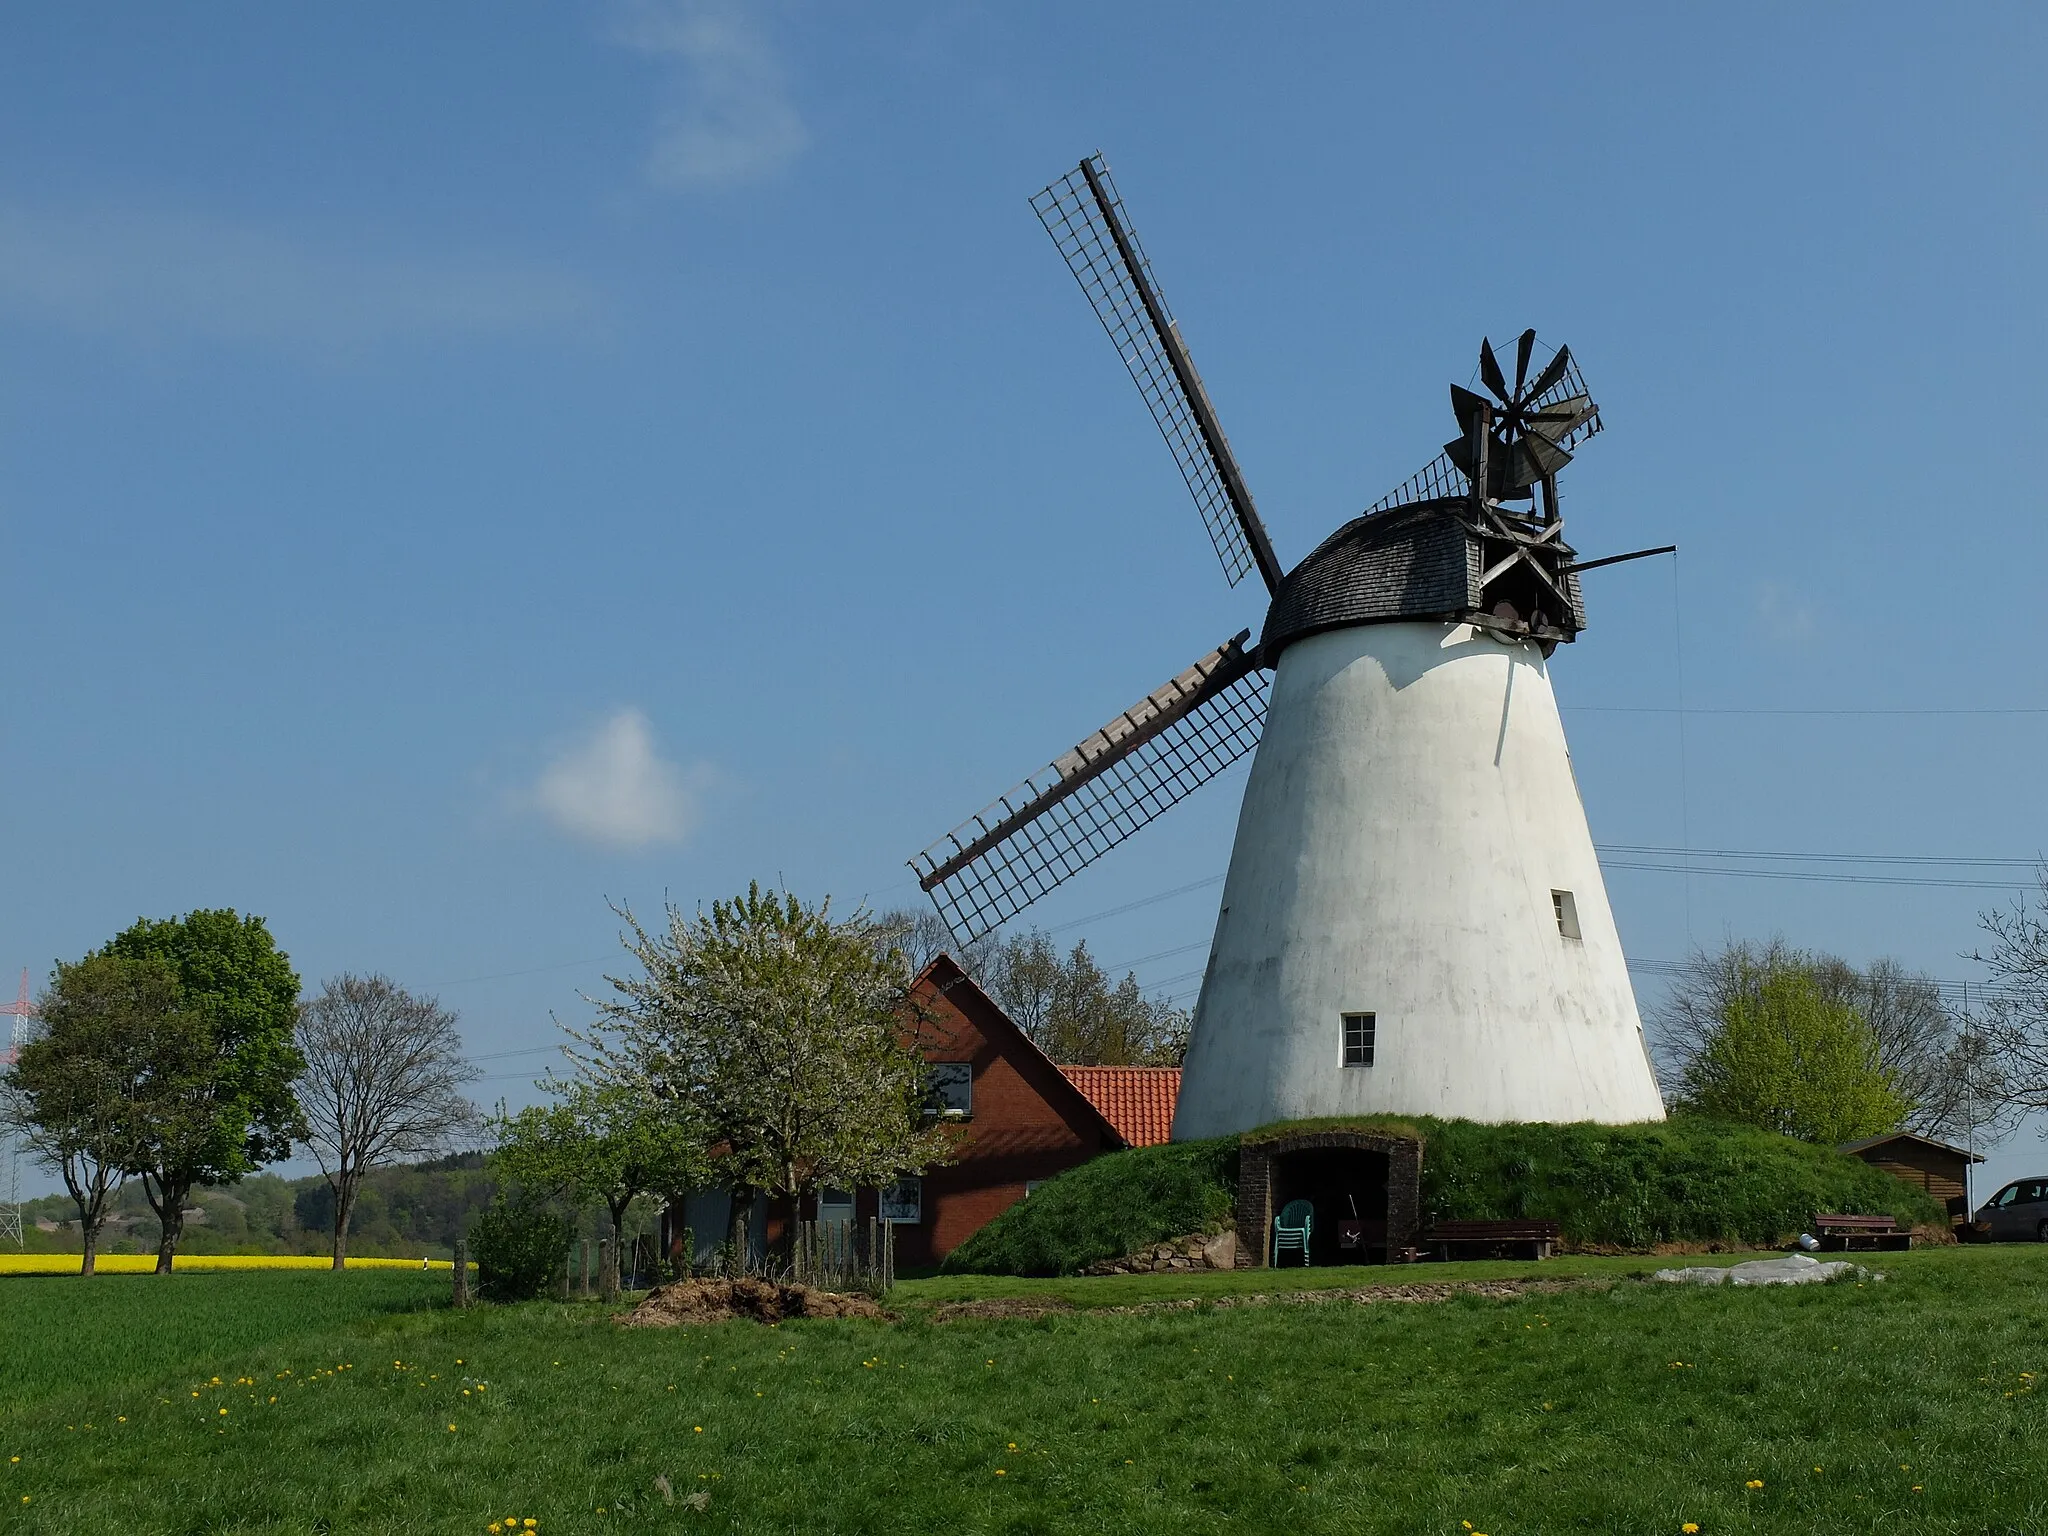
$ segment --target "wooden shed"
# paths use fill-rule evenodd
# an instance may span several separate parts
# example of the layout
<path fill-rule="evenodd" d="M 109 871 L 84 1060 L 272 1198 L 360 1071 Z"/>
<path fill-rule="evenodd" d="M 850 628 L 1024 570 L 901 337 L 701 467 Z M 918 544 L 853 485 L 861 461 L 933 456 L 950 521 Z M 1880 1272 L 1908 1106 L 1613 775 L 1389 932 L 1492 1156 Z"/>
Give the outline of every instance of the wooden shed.
<path fill-rule="evenodd" d="M 1968 1218 L 1966 1180 L 1968 1165 L 1985 1161 L 1982 1155 L 1913 1133 L 1899 1131 L 1840 1145 L 1839 1149 L 1918 1187 L 1946 1205 L 1953 1220 Z"/>

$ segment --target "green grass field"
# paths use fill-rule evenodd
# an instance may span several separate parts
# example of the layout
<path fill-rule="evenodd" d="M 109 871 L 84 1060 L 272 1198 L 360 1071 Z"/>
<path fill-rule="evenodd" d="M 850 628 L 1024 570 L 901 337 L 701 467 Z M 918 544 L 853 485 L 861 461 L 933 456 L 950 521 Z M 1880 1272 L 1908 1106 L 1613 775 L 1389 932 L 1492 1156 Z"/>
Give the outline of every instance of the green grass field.
<path fill-rule="evenodd" d="M 1885 1283 L 1768 1291 L 1698 1290 L 1633 1282 L 1646 1260 L 1556 1260 L 1539 1273 L 1604 1285 L 1507 1301 L 1247 1306 L 985 1322 L 931 1322 L 935 1301 L 1050 1289 L 1087 1307 L 1275 1285 L 1275 1275 L 1043 1282 L 944 1277 L 901 1287 L 902 1323 L 619 1330 L 598 1305 L 545 1303 L 456 1314 L 441 1306 L 445 1275 L 263 1273 L 0 1282 L 0 1531 L 17 1532 L 485 1532 L 492 1520 L 534 1518 L 541 1532 L 1321 1532 L 1515 1536 L 1540 1532 L 1984 1532 L 2048 1531 L 2048 1394 L 2048 1250 L 2011 1246 L 1884 1256 Z M 1534 1268 L 1472 1265 L 1292 1275 L 1289 1284 L 1438 1280 Z"/>

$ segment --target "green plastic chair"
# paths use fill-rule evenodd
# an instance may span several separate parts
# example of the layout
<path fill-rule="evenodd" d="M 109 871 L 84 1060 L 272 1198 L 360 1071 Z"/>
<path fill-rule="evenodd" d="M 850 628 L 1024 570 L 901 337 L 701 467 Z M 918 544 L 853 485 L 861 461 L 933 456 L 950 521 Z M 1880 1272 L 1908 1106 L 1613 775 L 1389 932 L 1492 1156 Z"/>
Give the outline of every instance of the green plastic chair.
<path fill-rule="evenodd" d="M 1305 1199 L 1297 1199 L 1288 1203 L 1275 1219 L 1274 1227 L 1272 1264 L 1278 1267 L 1282 1253 L 1290 1249 L 1299 1250 L 1303 1267 L 1310 1265 L 1309 1247 L 1313 1222 L 1313 1204 Z"/>

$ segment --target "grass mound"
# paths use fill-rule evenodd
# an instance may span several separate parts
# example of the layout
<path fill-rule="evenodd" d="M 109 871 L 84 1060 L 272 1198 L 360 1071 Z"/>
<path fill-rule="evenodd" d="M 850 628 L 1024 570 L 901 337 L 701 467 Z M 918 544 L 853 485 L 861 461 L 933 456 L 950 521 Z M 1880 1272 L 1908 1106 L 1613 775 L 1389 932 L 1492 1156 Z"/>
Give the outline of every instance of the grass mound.
<path fill-rule="evenodd" d="M 1033 1275 L 1071 1274 L 1098 1260 L 1123 1256 L 1146 1244 L 1194 1233 L 1220 1231 L 1229 1221 L 1235 1199 L 1238 1147 L 1235 1137 L 1133 1149 L 1098 1158 L 1051 1179 L 972 1236 L 949 1256 L 944 1267 L 955 1272 Z"/>
<path fill-rule="evenodd" d="M 1664 1123 L 1642 1125 L 1425 1123 L 1424 1198 L 1426 1211 L 1441 1218 L 1554 1220 L 1573 1244 L 1644 1248 L 1659 1242 L 1717 1240 L 1771 1244 L 1803 1229 L 1816 1211 L 1888 1214 L 1905 1224 L 1946 1224 L 1946 1210 L 1926 1194 L 1854 1157 L 1759 1129 L 1680 1116 Z"/>
<path fill-rule="evenodd" d="M 1816 1210 L 1884 1214 L 1907 1224 L 1946 1224 L 1945 1210 L 1922 1192 L 1855 1158 L 1758 1129 L 1689 1117 L 1638 1125 L 1524 1123 L 1497 1125 L 1423 1118 L 1367 1117 L 1279 1124 L 1253 1134 L 1262 1137 L 1352 1125 L 1424 1137 L 1422 1204 L 1426 1218 L 1552 1220 L 1571 1245 L 1641 1250 L 1666 1241 L 1772 1244 L 1804 1228 Z M 1232 1214 L 1239 1143 L 1234 1137 L 1113 1153 L 1056 1177 L 985 1227 L 948 1259 L 946 1269 L 968 1273 L 1067 1274 L 1165 1238 L 1216 1228 Z"/>

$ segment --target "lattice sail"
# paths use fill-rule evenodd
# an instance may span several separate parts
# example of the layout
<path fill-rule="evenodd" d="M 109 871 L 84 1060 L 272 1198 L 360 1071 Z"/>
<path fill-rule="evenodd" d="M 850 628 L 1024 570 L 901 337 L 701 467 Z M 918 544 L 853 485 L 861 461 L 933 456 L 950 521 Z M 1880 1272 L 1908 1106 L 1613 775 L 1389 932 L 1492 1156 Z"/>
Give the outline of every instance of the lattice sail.
<path fill-rule="evenodd" d="M 1246 650 L 1247 632 L 1229 640 L 909 862 L 960 942 L 968 943 L 986 934 L 1104 854 L 1252 750 L 1258 743 L 1265 715 L 1268 681 Z"/>
<path fill-rule="evenodd" d="M 1098 154 L 1040 192 L 1030 201 L 1082 288 L 1144 398 L 1194 498 L 1231 586 L 1256 569 L 1272 589 L 1281 575 L 1268 538 L 1194 366 L 1104 162 Z"/>

